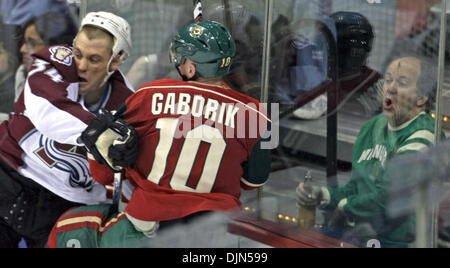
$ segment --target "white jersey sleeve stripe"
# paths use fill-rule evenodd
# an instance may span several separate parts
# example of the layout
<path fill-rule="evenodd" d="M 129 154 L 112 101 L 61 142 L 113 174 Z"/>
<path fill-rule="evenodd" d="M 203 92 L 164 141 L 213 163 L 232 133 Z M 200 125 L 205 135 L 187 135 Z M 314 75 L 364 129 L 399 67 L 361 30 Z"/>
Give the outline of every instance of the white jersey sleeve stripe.
<path fill-rule="evenodd" d="M 427 130 L 421 130 L 416 132 L 407 139 L 407 141 L 418 138 L 420 139 L 424 139 L 428 141 L 432 144 L 434 144 L 435 140 L 435 136 L 431 131 Z"/>
<path fill-rule="evenodd" d="M 69 113 L 56 107 L 46 99 L 33 94 L 27 80 L 24 91 L 25 97 L 24 99 L 26 108 L 25 112 L 25 116 L 27 116 L 38 130 L 46 136 L 61 143 L 65 144 L 82 145 L 77 142 L 77 139 L 87 126 L 83 121 Z"/>
<path fill-rule="evenodd" d="M 428 148 L 428 146 L 422 143 L 410 143 L 398 149 L 397 153 L 403 152 L 406 151 L 422 151 Z"/>

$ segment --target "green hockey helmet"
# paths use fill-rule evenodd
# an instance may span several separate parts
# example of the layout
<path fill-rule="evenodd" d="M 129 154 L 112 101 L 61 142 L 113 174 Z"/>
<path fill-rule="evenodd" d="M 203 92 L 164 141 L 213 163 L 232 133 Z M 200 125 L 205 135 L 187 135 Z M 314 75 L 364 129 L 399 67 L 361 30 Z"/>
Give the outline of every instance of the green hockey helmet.
<path fill-rule="evenodd" d="M 219 77 L 225 75 L 229 72 L 232 60 L 235 54 L 235 43 L 228 29 L 223 25 L 217 22 L 211 21 L 201 21 L 183 27 L 173 39 L 171 43 L 170 52 L 170 61 L 174 63 L 176 68 L 185 63 L 187 57 L 195 63 L 198 77 L 206 78 Z"/>

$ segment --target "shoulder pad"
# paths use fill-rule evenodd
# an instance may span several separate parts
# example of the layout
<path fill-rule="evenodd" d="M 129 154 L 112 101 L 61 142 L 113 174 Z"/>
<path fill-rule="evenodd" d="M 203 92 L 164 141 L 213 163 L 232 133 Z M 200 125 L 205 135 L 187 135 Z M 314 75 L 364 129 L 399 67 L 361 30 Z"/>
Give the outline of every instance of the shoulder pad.
<path fill-rule="evenodd" d="M 78 82 L 78 75 L 76 70 L 76 66 L 74 62 L 73 55 L 73 49 L 66 45 L 57 45 L 55 46 L 47 47 L 41 50 L 34 55 L 37 58 L 39 58 L 48 62 L 55 68 L 57 69 L 59 73 L 63 76 L 64 80 L 68 82 Z"/>

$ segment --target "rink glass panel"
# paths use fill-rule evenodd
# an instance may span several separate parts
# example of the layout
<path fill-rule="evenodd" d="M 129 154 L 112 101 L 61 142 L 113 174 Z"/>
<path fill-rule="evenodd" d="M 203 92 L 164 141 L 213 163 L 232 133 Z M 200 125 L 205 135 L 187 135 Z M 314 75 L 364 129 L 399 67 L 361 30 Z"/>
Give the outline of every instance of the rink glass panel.
<path fill-rule="evenodd" d="M 267 16 L 265 4 L 271 1 L 235 0 L 203 0 L 204 18 L 223 22 L 231 31 L 237 43 L 237 54 L 233 60 L 231 73 L 225 79 L 234 89 L 266 102 L 273 121 L 272 134 L 278 132 L 277 145 L 271 152 L 271 172 L 269 180 L 262 190 L 242 192 L 242 216 L 274 232 L 270 235 L 292 237 L 311 236 L 298 226 L 300 218 L 296 204 L 296 187 L 303 181 L 307 171 L 311 171 L 313 184 L 321 186 L 343 186 L 349 181 L 352 168 L 352 150 L 361 126 L 368 120 L 381 112 L 382 100 L 383 74 L 390 57 L 397 49 L 407 42 L 409 51 L 426 57 L 438 66 L 439 62 L 440 20 L 440 1 L 370 0 L 274 0 L 271 16 Z M 166 0 L 122 0 L 118 1 L 100 0 L 70 1 L 70 11 L 73 17 L 79 20 L 86 12 L 103 10 L 113 12 L 126 18 L 131 23 L 133 48 L 130 56 L 121 68 L 136 88 L 146 82 L 161 78 L 179 78 L 169 61 L 168 50 L 171 37 L 183 25 L 192 21 L 192 1 Z M 393 213 L 407 213 L 414 216 L 417 209 L 425 209 L 428 214 L 440 219 L 439 230 L 448 228 L 450 218 L 447 210 L 449 206 L 443 203 L 438 210 L 435 205 L 443 200 L 446 192 L 434 192 L 435 188 L 446 189 L 447 184 L 440 179 L 422 178 L 424 183 L 413 185 L 396 197 Z M 363 65 L 358 59 L 342 60 L 336 40 L 338 30 L 334 28 L 329 15 L 339 11 L 356 12 L 367 18 L 373 31 L 373 37 L 367 51 L 362 46 L 350 53 L 366 58 Z M 439 99 L 442 109 L 436 109 L 437 100 L 434 100 L 433 117 L 442 121 L 442 129 L 447 135 L 450 130 L 450 90 L 449 69 L 445 66 L 442 81 L 442 90 Z M 327 225 L 332 215 L 317 208 L 315 227 L 319 230 Z M 355 72 L 343 75 L 342 69 L 351 67 L 364 66 L 364 79 L 358 81 Z M 270 246 L 283 246 L 261 236 L 250 238 Z M 415 169 L 427 164 L 418 158 L 417 162 L 397 169 Z M 426 242 L 433 241 L 435 231 L 426 225 Z M 271 31 L 270 42 L 265 41 L 266 22 L 270 18 Z M 429 196 L 422 200 L 422 206 L 417 205 L 420 189 Z M 447 164 L 445 157 L 436 157 L 436 166 L 443 166 Z M 446 47 L 443 57 L 449 65 L 450 48 Z M 14 72 L 18 65 L 13 63 L 7 70 Z M 340 244 L 314 244 L 309 246 L 327 246 Z M 262 68 L 264 63 L 269 65 L 267 74 Z M 435 222 L 430 215 L 426 222 Z M 246 232 L 234 231 L 244 237 Z M 264 82 L 263 77 L 268 77 L 268 84 Z M 437 242 L 426 246 L 437 246 Z M 328 148 L 332 143 L 336 148 Z M 437 84 L 439 72 L 435 78 Z"/>
<path fill-rule="evenodd" d="M 297 185 L 303 181 L 307 171 L 311 171 L 313 184 L 323 186 L 343 186 L 349 181 L 352 168 L 352 150 L 361 126 L 368 120 L 382 111 L 383 74 L 391 56 L 405 43 L 412 54 L 423 55 L 438 65 L 440 30 L 440 11 L 433 5 L 440 5 L 441 1 L 427 1 L 347 0 L 320 1 L 292 0 L 274 1 L 268 17 L 266 5 L 271 1 L 220 1 L 204 0 L 203 5 L 204 18 L 223 22 L 231 31 L 237 43 L 237 53 L 233 60 L 231 73 L 225 79 L 234 89 L 267 103 L 273 119 L 272 134 L 277 146 L 271 150 L 272 170 L 269 181 L 261 190 L 242 193 L 242 215 L 270 230 L 271 226 L 275 235 L 293 237 L 295 241 L 311 236 L 298 226 L 301 219 L 295 201 Z M 192 21 L 192 1 L 112 1 L 90 0 L 85 2 L 86 12 L 100 10 L 115 12 L 127 18 L 132 28 L 133 52 L 122 68 L 136 87 L 145 82 L 164 77 L 177 78 L 178 74 L 168 60 L 168 46 L 171 36 L 184 24 Z M 336 42 L 338 31 L 329 15 L 341 11 L 359 13 L 367 19 L 374 38 L 367 37 L 367 29 L 348 30 L 351 41 L 357 43 L 353 51 L 342 52 Z M 319 231 L 328 224 L 331 214 L 317 208 L 315 229 Z M 442 118 L 443 131 L 447 131 L 448 112 L 444 108 L 439 116 L 433 109 L 434 118 Z M 445 83 L 441 100 L 445 108 L 450 106 L 445 104 L 450 87 Z M 254 239 L 270 246 L 281 246 L 261 236 Z M 400 196 L 396 204 L 403 208 L 410 199 Z M 421 187 L 411 187 L 405 195 L 414 195 Z M 268 40 L 266 23 L 270 19 L 271 27 L 270 40 Z M 320 242 L 314 246 L 340 245 Z M 431 239 L 433 230 L 427 228 L 427 236 Z M 269 66 L 267 74 L 263 69 L 264 63 Z M 416 209 L 416 204 L 410 204 L 412 211 Z M 365 68 L 356 75 L 358 67 Z M 268 83 L 263 79 L 268 76 Z"/>

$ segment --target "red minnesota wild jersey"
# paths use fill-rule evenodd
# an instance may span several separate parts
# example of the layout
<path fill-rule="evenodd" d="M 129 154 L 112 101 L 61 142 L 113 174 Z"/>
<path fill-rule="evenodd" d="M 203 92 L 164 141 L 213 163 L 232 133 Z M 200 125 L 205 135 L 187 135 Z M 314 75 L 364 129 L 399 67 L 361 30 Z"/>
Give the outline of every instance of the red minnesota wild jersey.
<path fill-rule="evenodd" d="M 260 149 L 260 141 L 265 132 L 270 121 L 265 110 L 257 100 L 232 90 L 226 86 L 214 86 L 193 82 L 164 79 L 143 85 L 134 95 L 127 99 L 124 115 L 125 120 L 135 127 L 139 137 L 139 157 L 136 163 L 125 171 L 125 175 L 136 187 L 126 209 L 127 213 L 135 218 L 146 221 L 163 221 L 182 217 L 200 211 L 212 210 L 227 211 L 239 208 L 241 204 L 239 200 L 241 188 L 255 188 L 263 185 L 268 177 L 263 175 L 244 176 L 244 168 L 250 156 L 268 151 Z M 103 183 L 110 183 L 111 177 L 100 175 L 101 165 L 95 167 L 91 165 L 93 177 Z M 271 162 L 261 162 L 264 170 Z"/>
<path fill-rule="evenodd" d="M 72 52 L 72 48 L 67 46 L 54 46 L 45 48 L 36 54 L 22 94 L 15 104 L 15 113 L 11 114 L 8 119 L 0 124 L 0 158 L 17 172 L 43 186 L 64 199 L 79 203 L 92 204 L 105 201 L 106 190 L 104 186 L 95 183 L 89 172 L 89 165 L 84 147 L 77 143 L 77 139 L 95 116 L 96 112 L 100 109 L 116 110 L 122 105 L 127 97 L 134 93 L 133 88 L 121 72 L 117 71 L 111 76 L 107 90 L 95 109 L 91 111 L 86 108 L 83 99 L 79 94 L 79 79 Z"/>

